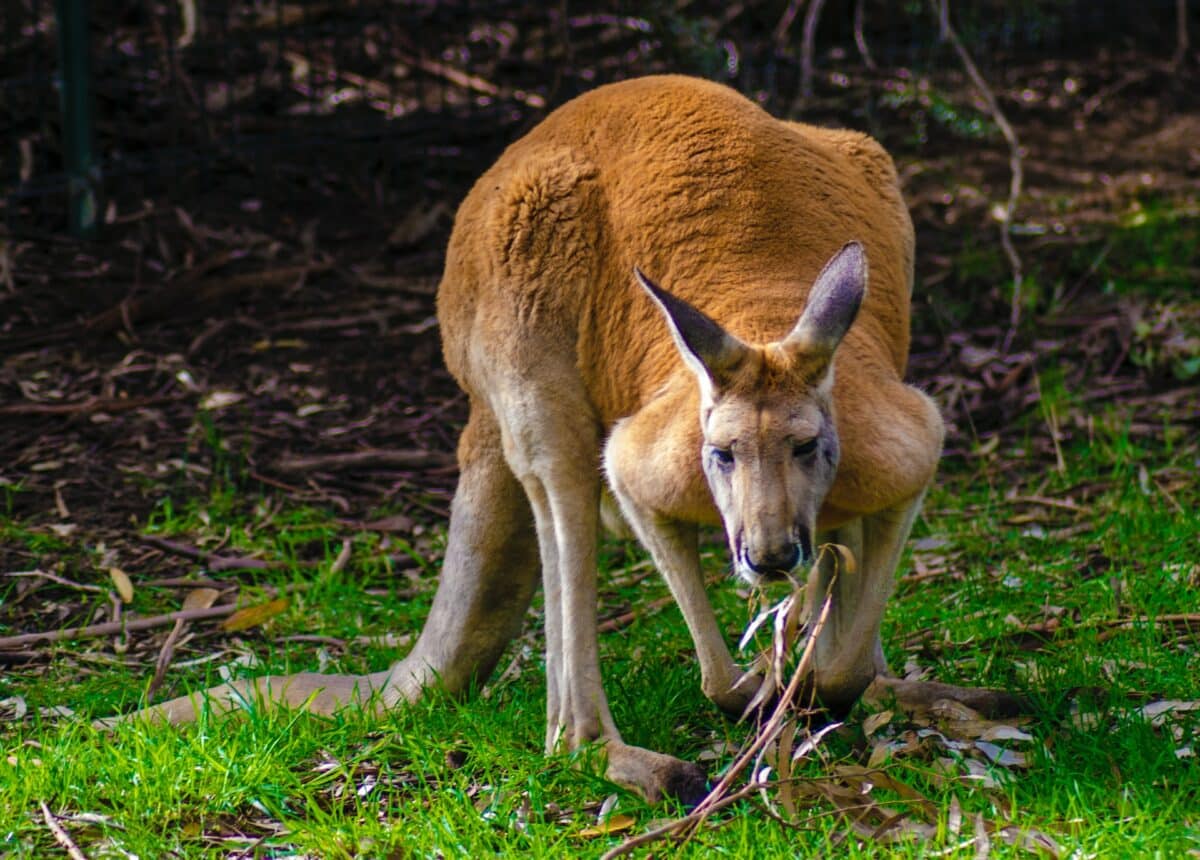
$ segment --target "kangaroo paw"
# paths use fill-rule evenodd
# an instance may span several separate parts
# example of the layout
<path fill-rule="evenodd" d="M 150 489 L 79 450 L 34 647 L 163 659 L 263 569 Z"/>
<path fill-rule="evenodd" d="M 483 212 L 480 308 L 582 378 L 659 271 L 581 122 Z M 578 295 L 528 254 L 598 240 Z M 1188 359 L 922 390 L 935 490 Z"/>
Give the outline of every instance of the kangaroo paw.
<path fill-rule="evenodd" d="M 637 791 L 651 802 L 658 802 L 668 797 L 676 799 L 688 807 L 693 807 L 701 801 L 708 792 L 708 781 L 706 771 L 699 765 L 646 749 L 610 740 L 606 745 L 607 764 L 606 778 Z"/>

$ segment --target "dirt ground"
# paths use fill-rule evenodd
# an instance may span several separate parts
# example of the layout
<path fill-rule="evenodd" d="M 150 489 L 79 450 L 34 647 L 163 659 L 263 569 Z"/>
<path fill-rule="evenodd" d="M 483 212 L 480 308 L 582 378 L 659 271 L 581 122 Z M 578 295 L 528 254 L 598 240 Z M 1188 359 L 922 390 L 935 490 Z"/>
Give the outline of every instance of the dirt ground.
<path fill-rule="evenodd" d="M 6 516 L 27 528 L 69 534 L 71 540 L 127 546 L 131 572 L 159 557 L 156 550 L 130 541 L 162 497 L 201 495 L 217 479 L 292 502 L 328 507 L 352 523 L 398 514 L 400 520 L 444 522 L 455 477 L 453 451 L 466 403 L 441 363 L 433 296 L 454 200 L 427 201 L 405 213 L 363 207 L 354 196 L 332 197 L 269 224 L 232 197 L 227 208 L 196 215 L 185 201 L 124 202 L 101 239 L 87 244 L 55 236 L 0 235 L 0 479 Z M 1153 309 L 1106 293 L 1098 276 L 1113 232 L 1153 198 L 1195 218 L 1200 185 L 1200 78 L 1146 58 L 1114 56 L 1084 67 L 1050 63 L 1011 71 L 994 84 L 1023 144 L 1024 190 L 1017 209 L 1017 249 L 1042 290 L 1060 281 L 1059 295 L 1033 309 L 1007 349 L 1008 299 L 1000 284 L 1007 271 L 992 210 L 1008 193 L 1009 152 L 1000 136 L 965 137 L 937 118 L 938 99 L 978 116 L 978 101 L 953 73 L 927 84 L 903 77 L 865 76 L 813 106 L 814 117 L 847 124 L 848 109 L 864 94 L 895 96 L 872 130 L 895 151 L 918 231 L 918 282 L 911 378 L 939 396 L 952 427 L 947 456 L 954 457 L 1000 432 L 1040 399 L 1035 365 L 1064 366 L 1063 386 L 1085 390 L 1087 402 L 1126 401 L 1136 427 L 1160 428 L 1165 418 L 1195 428 L 1198 391 L 1161 369 L 1133 363 L 1134 332 L 1176 325 L 1153 315 Z M 42 565 L 24 546 L 0 546 L 0 572 Z M 1078 431 L 1088 416 L 1060 416 L 1059 436 Z M 1200 278 L 1196 257 L 1173 264 Z"/>

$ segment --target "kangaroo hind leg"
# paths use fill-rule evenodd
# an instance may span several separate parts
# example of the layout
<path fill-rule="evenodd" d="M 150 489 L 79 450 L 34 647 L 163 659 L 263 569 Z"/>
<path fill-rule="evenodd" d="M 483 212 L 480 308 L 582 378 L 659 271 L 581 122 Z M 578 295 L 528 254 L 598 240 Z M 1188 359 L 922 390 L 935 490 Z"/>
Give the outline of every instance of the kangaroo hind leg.
<path fill-rule="evenodd" d="M 533 516 L 522 488 L 504 458 L 499 425 L 487 404 L 472 398 L 470 418 L 458 445 L 460 476 L 451 511 L 445 560 L 431 611 L 418 640 L 410 654 L 383 673 L 372 676 L 373 686 L 380 687 L 384 705 L 417 698 L 425 687 L 436 686 L 454 695 L 463 692 L 472 684 L 486 681 L 509 642 L 518 634 L 538 580 L 537 542 Z"/>
<path fill-rule="evenodd" d="M 363 676 L 310 673 L 252 678 L 225 684 L 188 696 L 183 696 L 122 717 L 97 720 L 97 727 L 104 728 L 136 718 L 180 724 L 194 721 L 204 706 L 216 714 L 254 705 L 293 707 L 328 716 L 346 706 L 384 708 L 417 698 L 424 689 L 435 684 L 455 694 L 489 676 L 507 643 L 517 634 L 536 585 L 538 570 L 533 519 L 521 488 L 503 459 L 497 422 L 485 405 L 473 402 L 470 419 L 458 444 L 461 475 L 452 510 L 447 552 L 440 583 L 429 618 L 411 654 L 385 671 Z"/>

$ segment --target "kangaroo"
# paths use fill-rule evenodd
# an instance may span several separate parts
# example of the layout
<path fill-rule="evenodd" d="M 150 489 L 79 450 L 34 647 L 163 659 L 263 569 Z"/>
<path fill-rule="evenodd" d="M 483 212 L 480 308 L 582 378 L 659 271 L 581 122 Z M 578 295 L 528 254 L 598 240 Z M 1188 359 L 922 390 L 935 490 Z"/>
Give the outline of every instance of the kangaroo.
<path fill-rule="evenodd" d="M 293 675 L 227 684 L 201 695 L 217 711 L 254 696 L 326 714 L 348 704 L 383 711 L 436 687 L 455 693 L 486 680 L 522 622 L 540 576 L 545 594 L 547 751 L 603 743 L 609 779 L 637 788 L 651 801 L 667 794 L 694 801 L 706 788 L 699 766 L 623 742 L 604 695 L 597 639 L 597 535 L 602 495 L 608 491 L 668 582 L 695 641 L 703 692 L 724 711 L 739 715 L 759 685 L 735 664 L 705 593 L 696 544 L 700 525 L 724 526 L 736 574 L 749 582 L 789 575 L 811 563 L 820 541 L 847 546 L 859 562 L 856 574 L 832 579 L 832 610 L 816 642 L 812 691 L 830 709 L 846 709 L 877 679 L 898 694 L 987 705 L 986 692 L 891 679 L 879 635 L 899 556 L 940 459 L 944 424 L 931 398 L 905 383 L 915 238 L 890 156 L 866 134 L 780 121 L 726 86 L 679 76 L 654 76 L 601 87 L 565 104 L 509 148 L 475 185 L 457 212 L 437 301 L 446 364 L 470 397 L 470 416 L 457 448 L 461 474 L 452 506 L 444 568 L 430 614 L 412 653 L 386 670 L 365 676 Z M 198 702 L 186 696 L 140 713 L 178 723 L 194 718 Z M 833 574 L 822 562 L 810 574 L 809 587 L 823 593 Z"/>

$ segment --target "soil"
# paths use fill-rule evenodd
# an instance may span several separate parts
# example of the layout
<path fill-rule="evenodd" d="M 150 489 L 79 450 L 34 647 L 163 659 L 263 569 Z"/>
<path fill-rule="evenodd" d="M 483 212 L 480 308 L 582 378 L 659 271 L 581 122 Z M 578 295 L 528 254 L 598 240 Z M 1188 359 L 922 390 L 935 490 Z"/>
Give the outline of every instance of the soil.
<path fill-rule="evenodd" d="M 7 518 L 35 531 L 57 529 L 89 544 L 126 545 L 164 498 L 189 499 L 223 486 L 334 510 L 347 521 L 444 522 L 455 479 L 453 451 L 467 403 L 441 363 L 434 307 L 437 272 L 459 186 L 395 212 L 370 204 L 370 194 L 324 182 L 285 213 L 257 210 L 233 182 L 208 189 L 202 209 L 166 196 L 144 201 L 119 199 L 100 240 L 81 242 L 52 235 L 0 234 L 0 484 Z M 1023 266 L 1043 283 L 1071 274 L 1051 316 L 1028 317 L 1008 344 L 1007 269 L 991 212 L 1008 194 L 1009 152 L 999 135 L 971 138 L 933 120 L 933 93 L 979 116 L 978 100 L 954 73 L 925 84 L 899 76 L 863 72 L 842 92 L 827 88 L 812 107 L 817 119 L 852 115 L 865 94 L 905 93 L 903 102 L 871 120 L 895 152 L 918 231 L 918 287 L 911 378 L 939 396 L 952 426 L 947 452 L 953 458 L 1002 431 L 1039 401 L 1037 363 L 1064 361 L 1067 386 L 1084 386 L 1095 401 L 1127 399 L 1136 426 L 1163 427 L 1163 418 L 1195 427 L 1196 389 L 1130 361 L 1133 310 L 1104 293 L 1093 272 L 1071 270 L 1066 261 L 1081 250 L 1099 256 L 1107 233 L 1145 199 L 1165 200 L 1194 216 L 1200 189 L 1200 75 L 1146 58 L 1112 57 L 1085 66 L 1047 63 L 1009 70 L 994 86 L 1022 142 L 1025 185 L 1017 210 Z M 23 547 L 0 547 L 0 573 L 29 569 L 40 562 Z M 131 567 L 154 559 L 145 546 L 129 550 Z M 1055 445 L 1048 433 L 1028 456 L 1047 457 Z M 1087 416 L 1060 416 L 1062 438 Z M 984 262 L 979 273 L 965 269 L 972 248 Z M 1196 272 L 1197 259 L 1176 262 Z"/>

